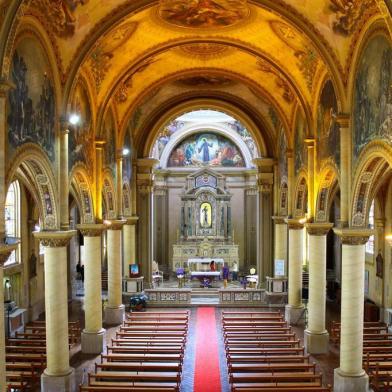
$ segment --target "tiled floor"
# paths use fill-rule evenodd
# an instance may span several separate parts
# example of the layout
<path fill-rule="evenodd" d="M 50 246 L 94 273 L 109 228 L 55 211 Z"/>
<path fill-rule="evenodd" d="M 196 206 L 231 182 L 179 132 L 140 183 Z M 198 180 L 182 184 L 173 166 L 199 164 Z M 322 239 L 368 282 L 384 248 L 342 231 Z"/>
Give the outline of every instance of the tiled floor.
<path fill-rule="evenodd" d="M 193 392 L 193 381 L 195 365 L 195 336 L 196 316 L 197 308 L 193 307 L 191 310 L 191 317 L 188 336 L 188 341 L 184 361 L 183 378 L 181 392 Z M 99 360 L 99 355 L 87 355 L 80 352 L 80 344 L 71 350 L 71 366 L 75 368 L 75 372 L 77 384 L 83 383 L 87 378 L 87 372 L 94 372 L 94 363 Z M 323 379 L 326 384 L 333 384 L 333 369 L 339 366 L 339 353 L 337 347 L 331 345 L 329 354 L 312 356 L 312 360 L 317 363 L 319 369 L 323 374 Z M 228 392 L 229 388 L 223 340 L 220 326 L 221 308 L 216 307 L 216 313 L 219 353 L 222 391 Z M 70 320 L 80 319 L 82 328 L 84 324 L 82 308 L 82 298 L 73 301 L 69 308 Z M 339 310 L 330 303 L 327 307 L 327 328 L 332 320 L 339 320 Z M 106 329 L 106 344 L 110 344 L 110 341 L 118 327 L 111 327 Z M 293 328 L 298 337 L 303 341 L 303 328 L 297 327 Z M 228 307 L 224 310 L 230 310 Z M 208 344 L 207 340 L 204 344 Z"/>

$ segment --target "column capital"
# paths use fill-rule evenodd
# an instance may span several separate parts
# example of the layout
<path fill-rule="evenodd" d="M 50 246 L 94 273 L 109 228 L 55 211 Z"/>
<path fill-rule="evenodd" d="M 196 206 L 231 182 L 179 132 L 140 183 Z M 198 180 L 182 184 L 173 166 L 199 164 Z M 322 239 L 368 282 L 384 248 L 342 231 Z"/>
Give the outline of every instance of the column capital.
<path fill-rule="evenodd" d="M 275 224 L 286 224 L 286 222 L 287 216 L 272 216 L 272 220 L 273 219 Z"/>
<path fill-rule="evenodd" d="M 275 159 L 266 157 L 264 158 L 254 158 L 252 161 L 253 164 L 257 167 L 259 172 L 271 172 L 272 169 L 273 171 L 273 167 L 275 164 Z"/>
<path fill-rule="evenodd" d="M 294 150 L 292 149 L 287 148 L 286 151 L 286 157 L 287 159 L 292 158 L 294 158 Z"/>
<path fill-rule="evenodd" d="M 141 158 L 136 160 L 136 164 L 138 168 L 138 172 L 140 167 L 140 172 L 146 172 L 145 170 L 151 171 L 159 164 L 159 160 L 158 160 L 154 158 Z M 144 171 L 143 169 L 144 167 Z"/>
<path fill-rule="evenodd" d="M 0 79 L 0 97 L 6 97 L 6 96 L 9 91 L 10 90 L 15 88 L 15 84 L 10 81 L 2 79 Z"/>
<path fill-rule="evenodd" d="M 124 224 L 126 224 L 126 220 L 110 220 L 104 222 L 107 223 L 107 230 L 121 230 Z"/>
<path fill-rule="evenodd" d="M 307 138 L 304 140 L 307 147 L 310 148 L 314 148 L 315 146 L 315 138 Z"/>
<path fill-rule="evenodd" d="M 0 245 L 0 266 L 1 268 L 8 259 L 13 251 L 16 250 L 20 241 L 18 240 L 17 239 L 14 243 L 10 244 L 5 244 L 5 243 Z"/>
<path fill-rule="evenodd" d="M 333 223 L 305 223 L 305 226 L 309 235 L 318 236 L 323 236 L 327 234 L 333 226 Z"/>
<path fill-rule="evenodd" d="M 304 228 L 304 226 L 305 220 L 303 219 L 285 218 L 284 220 L 290 230 L 299 230 Z"/>
<path fill-rule="evenodd" d="M 340 128 L 349 128 L 351 116 L 349 114 L 343 113 L 341 113 L 336 116 L 336 121 Z"/>
<path fill-rule="evenodd" d="M 334 233 L 340 237 L 342 244 L 349 245 L 364 245 L 368 241 L 370 236 L 374 234 L 374 230 L 370 229 L 363 229 L 357 228 L 359 229 L 347 228 L 334 228 Z"/>
<path fill-rule="evenodd" d="M 108 228 L 108 226 L 104 224 L 81 224 L 76 226 L 77 230 L 78 228 L 84 237 L 96 237 L 101 236 L 102 232 Z"/>
<path fill-rule="evenodd" d="M 44 247 L 66 247 L 71 239 L 77 232 L 76 230 L 67 230 L 65 231 L 37 231 L 33 232 L 34 237 L 40 240 L 40 241 Z"/>
<path fill-rule="evenodd" d="M 139 220 L 139 217 L 137 216 L 132 216 L 130 217 L 124 217 L 126 221 L 125 225 L 136 225 L 138 220 Z"/>
<path fill-rule="evenodd" d="M 95 144 L 95 148 L 98 149 L 103 149 L 106 143 L 106 141 L 101 139 L 95 139 L 94 144 Z"/>

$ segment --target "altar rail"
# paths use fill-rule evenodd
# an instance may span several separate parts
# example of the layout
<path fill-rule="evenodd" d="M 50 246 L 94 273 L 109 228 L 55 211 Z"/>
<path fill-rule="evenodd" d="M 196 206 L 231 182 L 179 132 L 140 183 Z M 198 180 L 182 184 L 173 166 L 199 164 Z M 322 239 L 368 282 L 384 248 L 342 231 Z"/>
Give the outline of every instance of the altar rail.
<path fill-rule="evenodd" d="M 222 305 L 245 306 L 255 306 L 266 305 L 265 298 L 265 289 L 247 289 L 239 288 L 229 289 L 225 289 L 219 289 L 219 303 Z"/>
<path fill-rule="evenodd" d="M 148 297 L 148 306 L 186 306 L 191 304 L 191 294 L 192 290 L 183 288 L 176 289 L 176 288 L 160 288 L 156 289 L 146 289 L 145 293 Z"/>

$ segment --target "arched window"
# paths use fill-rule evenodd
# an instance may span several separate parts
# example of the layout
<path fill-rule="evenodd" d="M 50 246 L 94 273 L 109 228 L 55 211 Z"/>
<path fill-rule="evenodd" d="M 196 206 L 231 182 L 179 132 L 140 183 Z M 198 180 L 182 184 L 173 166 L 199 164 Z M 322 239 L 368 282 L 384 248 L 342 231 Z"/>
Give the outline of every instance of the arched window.
<path fill-rule="evenodd" d="M 372 234 L 369 238 L 368 242 L 366 244 L 366 253 L 373 254 L 374 254 L 375 242 L 375 236 L 373 235 Z M 373 199 L 369 212 L 369 218 L 368 220 L 370 229 L 374 229 L 374 207 L 375 203 Z"/>
<path fill-rule="evenodd" d="M 18 181 L 13 181 L 10 186 L 7 193 L 5 207 L 5 228 L 7 237 L 16 237 L 20 238 L 20 189 Z M 5 266 L 20 262 L 20 244 L 16 251 L 12 252 L 9 258 L 5 264 Z"/>

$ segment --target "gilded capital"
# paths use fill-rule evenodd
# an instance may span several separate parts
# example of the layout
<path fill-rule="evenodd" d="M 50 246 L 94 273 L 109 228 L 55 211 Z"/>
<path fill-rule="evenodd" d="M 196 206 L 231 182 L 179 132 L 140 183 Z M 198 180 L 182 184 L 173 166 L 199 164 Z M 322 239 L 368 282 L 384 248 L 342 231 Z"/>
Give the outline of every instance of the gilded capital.
<path fill-rule="evenodd" d="M 340 128 L 349 128 L 350 122 L 350 116 L 349 114 L 345 114 L 341 113 L 336 116 L 336 121 Z"/>
<path fill-rule="evenodd" d="M 286 218 L 285 221 L 288 226 L 289 230 L 299 230 L 304 228 L 304 223 L 305 223 L 303 219 L 300 219 Z"/>
<path fill-rule="evenodd" d="M 139 217 L 137 216 L 133 216 L 129 217 L 124 218 L 126 219 L 126 223 L 124 224 L 129 225 L 136 225 L 138 220 L 139 220 Z"/>
<path fill-rule="evenodd" d="M 39 231 L 33 232 L 34 237 L 40 240 L 40 241 L 44 247 L 66 247 L 71 239 L 77 232 L 76 230 L 68 230 L 66 231 Z"/>
<path fill-rule="evenodd" d="M 327 234 L 331 229 L 333 227 L 333 223 L 305 223 L 305 226 L 309 235 L 316 236 L 322 236 L 327 235 Z"/>
<path fill-rule="evenodd" d="M 126 220 L 109 220 L 111 221 L 107 221 L 108 225 L 107 229 L 110 230 L 121 230 L 123 226 L 126 222 Z"/>
<path fill-rule="evenodd" d="M 341 228 L 333 228 L 335 234 L 339 236 L 343 245 L 364 245 L 368 241 L 370 236 L 374 234 L 374 230 L 370 229 L 361 229 Z"/>
<path fill-rule="evenodd" d="M 81 232 L 84 237 L 96 237 L 101 236 L 102 232 L 107 229 L 107 225 L 103 224 L 80 224 L 82 225 L 77 225 L 76 228 Z"/>
<path fill-rule="evenodd" d="M 286 224 L 286 221 L 287 217 L 285 216 L 273 216 L 272 219 L 273 219 L 275 224 Z"/>

